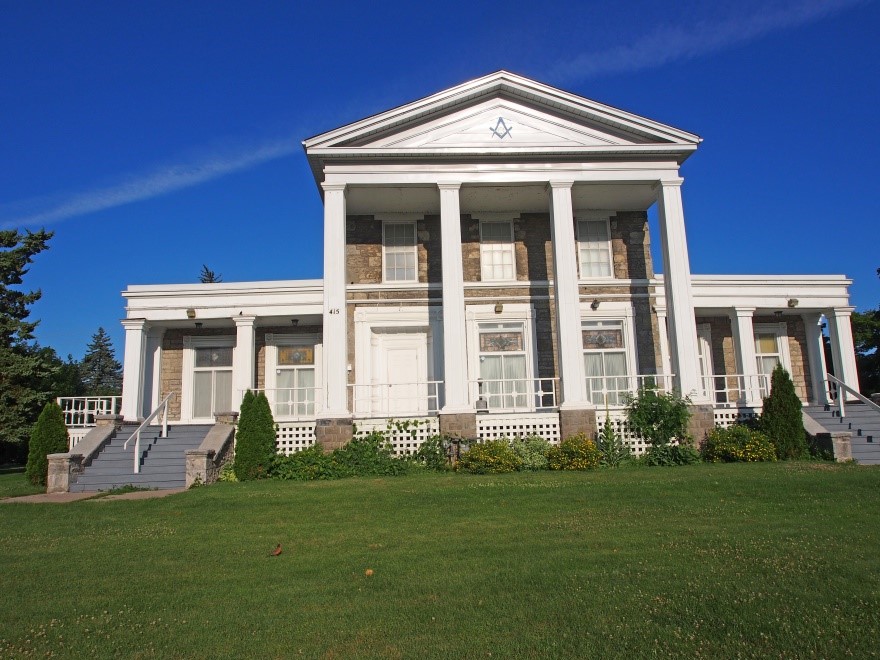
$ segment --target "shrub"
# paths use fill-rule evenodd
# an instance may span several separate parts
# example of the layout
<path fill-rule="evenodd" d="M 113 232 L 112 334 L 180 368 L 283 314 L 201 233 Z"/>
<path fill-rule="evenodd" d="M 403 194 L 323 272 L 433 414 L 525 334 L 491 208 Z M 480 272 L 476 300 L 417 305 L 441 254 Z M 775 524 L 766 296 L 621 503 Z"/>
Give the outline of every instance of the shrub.
<path fill-rule="evenodd" d="M 682 442 L 688 440 L 687 427 L 691 415 L 689 408 L 690 400 L 675 392 L 661 393 L 652 388 L 640 389 L 637 395 L 628 397 L 626 413 L 628 422 L 631 428 L 640 435 L 653 447 L 668 445 L 674 438 Z"/>
<path fill-rule="evenodd" d="M 801 403 L 795 392 L 793 383 L 788 372 L 778 363 L 771 376 L 771 390 L 769 396 L 764 398 L 759 427 L 762 432 L 767 435 L 775 447 L 777 458 L 784 460 L 804 458 L 808 455 L 806 436 L 802 418 Z"/>
<path fill-rule="evenodd" d="M 521 461 L 521 467 L 518 469 L 531 471 L 547 469 L 548 464 L 547 455 L 551 447 L 547 441 L 539 436 L 527 436 L 529 437 L 515 439 L 512 444 L 512 448 Z"/>
<path fill-rule="evenodd" d="M 288 456 L 278 455 L 274 457 L 271 468 L 270 475 L 273 479 L 299 481 L 323 480 L 337 478 L 337 474 L 331 454 L 325 454 L 319 443 L 311 447 L 292 454 Z"/>
<path fill-rule="evenodd" d="M 248 390 L 242 402 L 236 438 L 234 470 L 238 481 L 267 477 L 276 452 L 276 430 L 269 403 L 264 393 L 255 394 Z"/>
<path fill-rule="evenodd" d="M 463 453 L 456 465 L 456 470 L 479 474 L 496 474 L 517 471 L 522 465 L 522 460 L 505 439 L 488 441 L 481 444 L 473 444 L 468 451 Z"/>
<path fill-rule="evenodd" d="M 64 416 L 60 407 L 54 402 L 49 402 L 44 407 L 31 433 L 25 474 L 29 481 L 36 485 L 45 486 L 47 481 L 48 463 L 47 457 L 49 454 L 67 452 L 69 447 L 68 433 L 64 421 Z"/>
<path fill-rule="evenodd" d="M 581 432 L 566 439 L 557 447 L 552 447 L 547 454 L 549 468 L 553 470 L 587 470 L 596 468 L 600 461 L 600 453 L 594 442 Z"/>
<path fill-rule="evenodd" d="M 704 441 L 702 447 L 702 459 L 709 462 L 743 462 L 776 461 L 775 447 L 765 434 L 742 425 L 734 425 L 727 428 L 717 427 L 711 431 Z"/>
<path fill-rule="evenodd" d="M 626 462 L 630 461 L 632 455 L 629 448 L 619 437 L 615 431 L 609 415 L 606 415 L 605 423 L 601 432 L 598 437 L 598 448 L 600 452 L 600 465 L 607 467 L 617 467 Z"/>
<path fill-rule="evenodd" d="M 217 480 L 220 482 L 229 482 L 234 483 L 238 481 L 234 471 L 234 465 L 233 461 L 227 461 L 220 469 Z"/>
<path fill-rule="evenodd" d="M 449 469 L 444 439 L 440 435 L 435 435 L 424 441 L 416 452 L 409 458 L 410 462 L 430 470 L 439 471 L 444 471 Z"/>
<path fill-rule="evenodd" d="M 366 436 L 353 439 L 330 455 L 336 477 L 361 476 L 390 476 L 402 474 L 407 471 L 408 466 L 406 461 L 398 459 L 393 456 L 390 444 L 383 433 L 379 431 L 374 431 Z"/>
<path fill-rule="evenodd" d="M 700 458 L 699 453 L 689 444 L 677 445 L 679 444 L 663 444 L 661 445 L 652 445 L 645 454 L 644 463 L 650 466 L 670 466 L 691 465 L 699 462 Z"/>

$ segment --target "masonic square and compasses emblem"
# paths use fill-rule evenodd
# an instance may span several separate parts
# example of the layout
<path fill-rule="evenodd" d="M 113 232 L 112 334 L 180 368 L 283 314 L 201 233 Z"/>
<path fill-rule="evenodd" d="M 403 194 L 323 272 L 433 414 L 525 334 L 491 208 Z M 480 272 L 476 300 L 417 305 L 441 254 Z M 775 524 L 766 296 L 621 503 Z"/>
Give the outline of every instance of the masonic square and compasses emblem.
<path fill-rule="evenodd" d="M 512 138 L 511 130 L 512 126 L 507 126 L 503 118 L 499 117 L 494 127 L 490 129 L 492 136 L 497 137 L 502 140 L 506 137 L 510 136 Z"/>

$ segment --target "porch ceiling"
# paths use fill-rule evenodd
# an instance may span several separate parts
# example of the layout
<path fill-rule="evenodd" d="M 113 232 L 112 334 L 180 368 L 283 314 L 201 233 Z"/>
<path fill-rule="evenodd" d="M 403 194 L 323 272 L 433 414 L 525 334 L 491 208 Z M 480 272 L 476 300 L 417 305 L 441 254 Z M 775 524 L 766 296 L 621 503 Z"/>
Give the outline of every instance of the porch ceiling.
<path fill-rule="evenodd" d="M 346 193 L 346 212 L 350 215 L 372 215 L 378 213 L 411 213 L 440 214 L 439 190 L 434 186 L 350 186 Z M 545 183 L 496 185 L 463 185 L 460 194 L 461 213 L 490 212 L 549 212 L 549 197 Z M 656 200 L 656 192 L 650 183 L 609 183 L 605 184 L 574 184 L 572 196 L 575 209 L 625 210 L 647 210 Z"/>

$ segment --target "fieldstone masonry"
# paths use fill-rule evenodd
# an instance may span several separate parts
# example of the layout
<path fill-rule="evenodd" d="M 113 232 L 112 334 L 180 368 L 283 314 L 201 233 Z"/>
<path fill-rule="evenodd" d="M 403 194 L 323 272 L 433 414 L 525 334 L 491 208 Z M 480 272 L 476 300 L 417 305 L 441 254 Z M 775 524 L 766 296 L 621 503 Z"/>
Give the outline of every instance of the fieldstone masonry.
<path fill-rule="evenodd" d="M 353 436 L 353 419 L 320 419 L 316 421 L 315 436 L 316 443 L 321 445 L 325 453 L 329 453 L 343 446 L 351 440 Z"/>
<path fill-rule="evenodd" d="M 595 438 L 598 433 L 597 415 L 595 409 L 572 409 L 570 410 L 560 409 L 560 438 L 565 439 L 579 433 L 585 433 L 590 439 Z"/>
<path fill-rule="evenodd" d="M 695 447 L 698 448 L 708 433 L 715 427 L 714 416 L 714 409 L 712 405 L 691 405 L 689 408 L 691 413 L 691 417 L 688 423 L 688 433 L 692 439 Z"/>
<path fill-rule="evenodd" d="M 473 439 L 478 437 L 476 414 L 472 413 L 446 414 L 440 413 L 439 420 L 440 432 L 443 436 L 466 439 Z"/>

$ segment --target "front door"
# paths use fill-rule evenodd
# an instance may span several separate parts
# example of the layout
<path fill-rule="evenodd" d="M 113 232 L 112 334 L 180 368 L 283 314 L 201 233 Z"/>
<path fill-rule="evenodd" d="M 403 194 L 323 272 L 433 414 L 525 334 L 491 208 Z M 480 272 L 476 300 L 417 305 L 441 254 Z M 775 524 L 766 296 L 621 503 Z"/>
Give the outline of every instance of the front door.
<path fill-rule="evenodd" d="M 403 332 L 380 333 L 375 335 L 376 356 L 372 390 L 372 409 L 374 413 L 392 415 L 408 415 L 423 414 L 428 411 L 428 347 L 427 332 Z"/>

